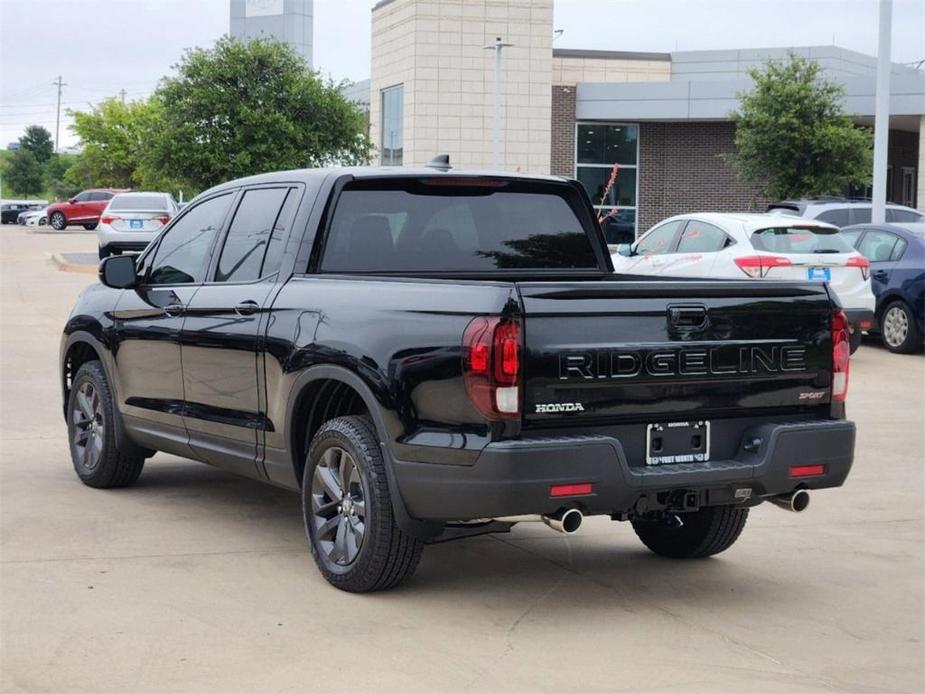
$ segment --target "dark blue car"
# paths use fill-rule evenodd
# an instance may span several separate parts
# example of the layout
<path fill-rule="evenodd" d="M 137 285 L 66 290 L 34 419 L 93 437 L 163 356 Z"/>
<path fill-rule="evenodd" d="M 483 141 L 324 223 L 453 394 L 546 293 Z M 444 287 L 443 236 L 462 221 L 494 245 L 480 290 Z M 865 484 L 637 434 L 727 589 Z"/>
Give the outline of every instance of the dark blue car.
<path fill-rule="evenodd" d="M 887 348 L 894 353 L 910 353 L 922 350 L 925 330 L 925 223 L 909 224 L 861 224 L 843 228 L 841 233 L 849 238 L 857 250 L 869 259 L 871 266 L 872 289 L 876 297 L 875 311 L 880 334 Z"/>

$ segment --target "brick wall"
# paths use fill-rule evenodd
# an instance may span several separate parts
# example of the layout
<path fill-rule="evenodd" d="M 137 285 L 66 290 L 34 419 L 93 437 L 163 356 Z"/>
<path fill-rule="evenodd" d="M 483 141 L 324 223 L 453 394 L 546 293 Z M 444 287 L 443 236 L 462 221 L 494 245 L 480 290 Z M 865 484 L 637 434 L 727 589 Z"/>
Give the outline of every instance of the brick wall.
<path fill-rule="evenodd" d="M 702 211 L 724 212 L 731 211 L 763 211 L 767 202 L 755 188 L 743 183 L 737 178 L 732 166 L 723 160 L 720 155 L 734 151 L 734 124 L 726 122 L 699 122 L 654 123 L 640 122 L 639 194 L 637 218 L 637 234 L 642 233 L 661 220 L 672 215 Z"/>
<path fill-rule="evenodd" d="M 552 175 L 575 176 L 575 139 L 576 89 L 574 85 L 552 85 L 551 152 L 550 171 Z"/>

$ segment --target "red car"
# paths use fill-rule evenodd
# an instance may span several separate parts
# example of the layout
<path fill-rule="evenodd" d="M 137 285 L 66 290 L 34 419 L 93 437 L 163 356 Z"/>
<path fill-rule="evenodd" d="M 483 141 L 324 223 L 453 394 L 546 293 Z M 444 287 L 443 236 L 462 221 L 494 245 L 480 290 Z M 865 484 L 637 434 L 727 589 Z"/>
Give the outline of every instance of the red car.
<path fill-rule="evenodd" d="M 56 230 L 65 230 L 68 226 L 78 224 L 83 225 L 85 229 L 92 230 L 96 228 L 101 214 L 112 197 L 123 190 L 110 188 L 106 189 L 92 189 L 84 191 L 67 201 L 50 205 L 47 210 L 48 223 Z"/>

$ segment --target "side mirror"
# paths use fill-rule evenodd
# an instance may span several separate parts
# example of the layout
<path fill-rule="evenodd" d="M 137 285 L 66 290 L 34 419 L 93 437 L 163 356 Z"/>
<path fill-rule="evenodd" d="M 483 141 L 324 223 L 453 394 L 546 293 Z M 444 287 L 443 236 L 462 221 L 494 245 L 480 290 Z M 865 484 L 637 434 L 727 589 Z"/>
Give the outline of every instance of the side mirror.
<path fill-rule="evenodd" d="M 77 202 L 77 198 L 75 197 L 73 197 L 67 200 L 69 204 L 74 204 Z"/>
<path fill-rule="evenodd" d="M 135 257 L 130 255 L 117 255 L 103 259 L 100 263 L 98 272 L 101 283 L 108 287 L 122 289 L 134 287 L 138 281 L 135 265 Z"/>
<path fill-rule="evenodd" d="M 632 254 L 632 244 L 617 244 L 617 253 L 622 256 L 626 257 L 630 257 Z"/>

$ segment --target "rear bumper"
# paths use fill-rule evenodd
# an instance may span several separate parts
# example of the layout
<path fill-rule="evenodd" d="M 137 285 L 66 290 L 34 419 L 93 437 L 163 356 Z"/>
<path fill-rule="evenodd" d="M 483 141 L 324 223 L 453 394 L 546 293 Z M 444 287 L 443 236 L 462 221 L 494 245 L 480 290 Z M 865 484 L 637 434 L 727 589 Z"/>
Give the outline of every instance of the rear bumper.
<path fill-rule="evenodd" d="M 423 520 L 465 520 L 527 514 L 552 513 L 564 507 L 576 507 L 588 514 L 617 514 L 631 511 L 642 501 L 650 510 L 656 500 L 678 490 L 696 492 L 703 505 L 752 502 L 761 497 L 787 493 L 797 488 L 818 489 L 843 485 L 853 462 L 855 423 L 848 421 L 820 421 L 792 424 L 765 424 L 746 431 L 735 458 L 704 463 L 640 467 L 629 464 L 620 440 L 609 436 L 559 437 L 489 443 L 472 466 L 393 461 L 395 480 L 410 517 Z M 594 493 L 585 496 L 550 498 L 551 485 L 591 482 Z M 823 465 L 824 473 L 812 477 L 792 478 L 789 471 L 792 465 Z M 752 439 L 762 440 L 754 453 L 741 446 Z M 747 500 L 743 489 L 750 489 Z"/>
<path fill-rule="evenodd" d="M 868 330 L 877 328 L 877 323 L 873 309 L 846 309 L 844 312 L 848 320 L 849 324 L 853 330 Z"/>

